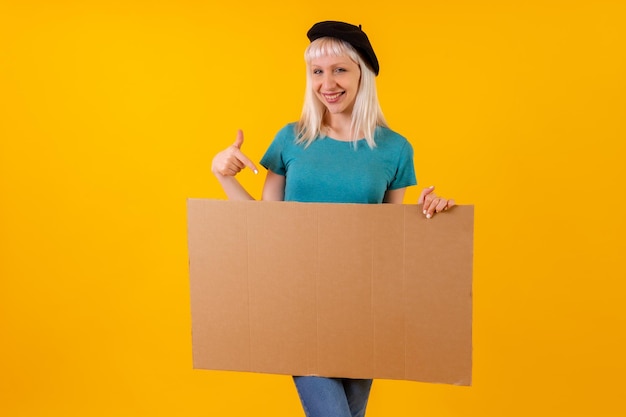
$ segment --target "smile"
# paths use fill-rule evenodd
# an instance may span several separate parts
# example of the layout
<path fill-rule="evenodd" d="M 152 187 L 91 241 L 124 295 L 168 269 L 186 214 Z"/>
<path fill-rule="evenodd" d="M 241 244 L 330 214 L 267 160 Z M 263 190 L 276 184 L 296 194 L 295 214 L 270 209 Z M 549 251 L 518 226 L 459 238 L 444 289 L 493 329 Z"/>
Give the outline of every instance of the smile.
<path fill-rule="evenodd" d="M 340 93 L 330 94 L 323 94 L 323 95 L 328 102 L 334 102 L 338 100 L 340 96 L 341 96 L 346 92 L 338 92 Z"/>

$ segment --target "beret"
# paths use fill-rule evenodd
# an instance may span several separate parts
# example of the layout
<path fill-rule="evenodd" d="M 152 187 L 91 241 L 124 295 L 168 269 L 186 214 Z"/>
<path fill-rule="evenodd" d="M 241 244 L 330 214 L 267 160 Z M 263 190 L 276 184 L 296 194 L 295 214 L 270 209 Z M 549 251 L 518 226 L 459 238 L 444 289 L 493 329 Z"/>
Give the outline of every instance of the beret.
<path fill-rule="evenodd" d="M 360 25 L 357 26 L 343 22 L 335 21 L 325 21 L 314 24 L 307 33 L 308 39 L 312 42 L 318 38 L 327 37 L 336 38 L 347 42 L 355 48 L 360 55 L 377 76 L 379 72 L 379 64 L 371 44 L 366 34 L 361 29 Z"/>

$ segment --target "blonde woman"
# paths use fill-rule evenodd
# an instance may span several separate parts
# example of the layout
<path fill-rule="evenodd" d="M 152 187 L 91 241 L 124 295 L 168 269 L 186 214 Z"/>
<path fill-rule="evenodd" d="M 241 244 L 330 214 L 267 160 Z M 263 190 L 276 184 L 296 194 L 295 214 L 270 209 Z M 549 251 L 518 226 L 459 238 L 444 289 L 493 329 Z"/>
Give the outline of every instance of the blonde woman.
<path fill-rule="evenodd" d="M 336 21 L 323 21 L 315 24 L 307 33 L 310 43 L 305 52 L 307 82 L 303 110 L 299 121 L 288 124 L 279 131 L 260 162 L 267 170 L 262 196 L 262 200 L 281 201 L 378 204 L 383 203 L 402 204 L 406 188 L 416 184 L 412 146 L 406 139 L 388 127 L 378 101 L 375 79 L 379 72 L 379 63 L 367 35 L 358 26 Z M 293 376 L 305 412 L 308 417 L 364 417 L 372 379 L 329 378 L 312 376 Z M 256 165 L 242 152 L 243 133 L 239 131 L 235 143 L 215 156 L 212 163 L 212 171 L 231 200 L 249 200 L 253 199 L 234 176 L 246 166 L 258 173 Z M 436 196 L 433 186 L 423 190 L 418 201 L 428 218 L 453 206 L 455 201 Z"/>

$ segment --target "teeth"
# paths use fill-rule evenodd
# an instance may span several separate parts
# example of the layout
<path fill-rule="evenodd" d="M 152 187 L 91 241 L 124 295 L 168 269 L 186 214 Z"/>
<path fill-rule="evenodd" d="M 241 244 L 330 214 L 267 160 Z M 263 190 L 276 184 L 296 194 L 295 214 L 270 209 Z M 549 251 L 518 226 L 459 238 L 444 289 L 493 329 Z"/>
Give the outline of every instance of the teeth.
<path fill-rule="evenodd" d="M 335 93 L 337 94 L 330 95 L 326 94 L 325 97 L 329 100 L 334 100 L 338 98 L 342 93 Z"/>

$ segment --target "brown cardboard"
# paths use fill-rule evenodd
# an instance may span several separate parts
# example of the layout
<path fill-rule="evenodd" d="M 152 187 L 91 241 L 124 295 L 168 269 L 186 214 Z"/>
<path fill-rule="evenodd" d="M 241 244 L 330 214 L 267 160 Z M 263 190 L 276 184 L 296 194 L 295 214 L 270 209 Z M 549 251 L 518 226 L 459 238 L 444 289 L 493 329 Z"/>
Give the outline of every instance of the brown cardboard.
<path fill-rule="evenodd" d="M 190 199 L 188 203 L 188 231 L 192 324 L 193 366 L 198 369 L 244 371 L 296 375 L 317 375 L 335 377 L 398 379 L 464 385 L 471 383 L 473 206 L 457 206 L 445 213 L 427 220 L 416 205 L 363 205 L 248 201 L 244 202 Z"/>

